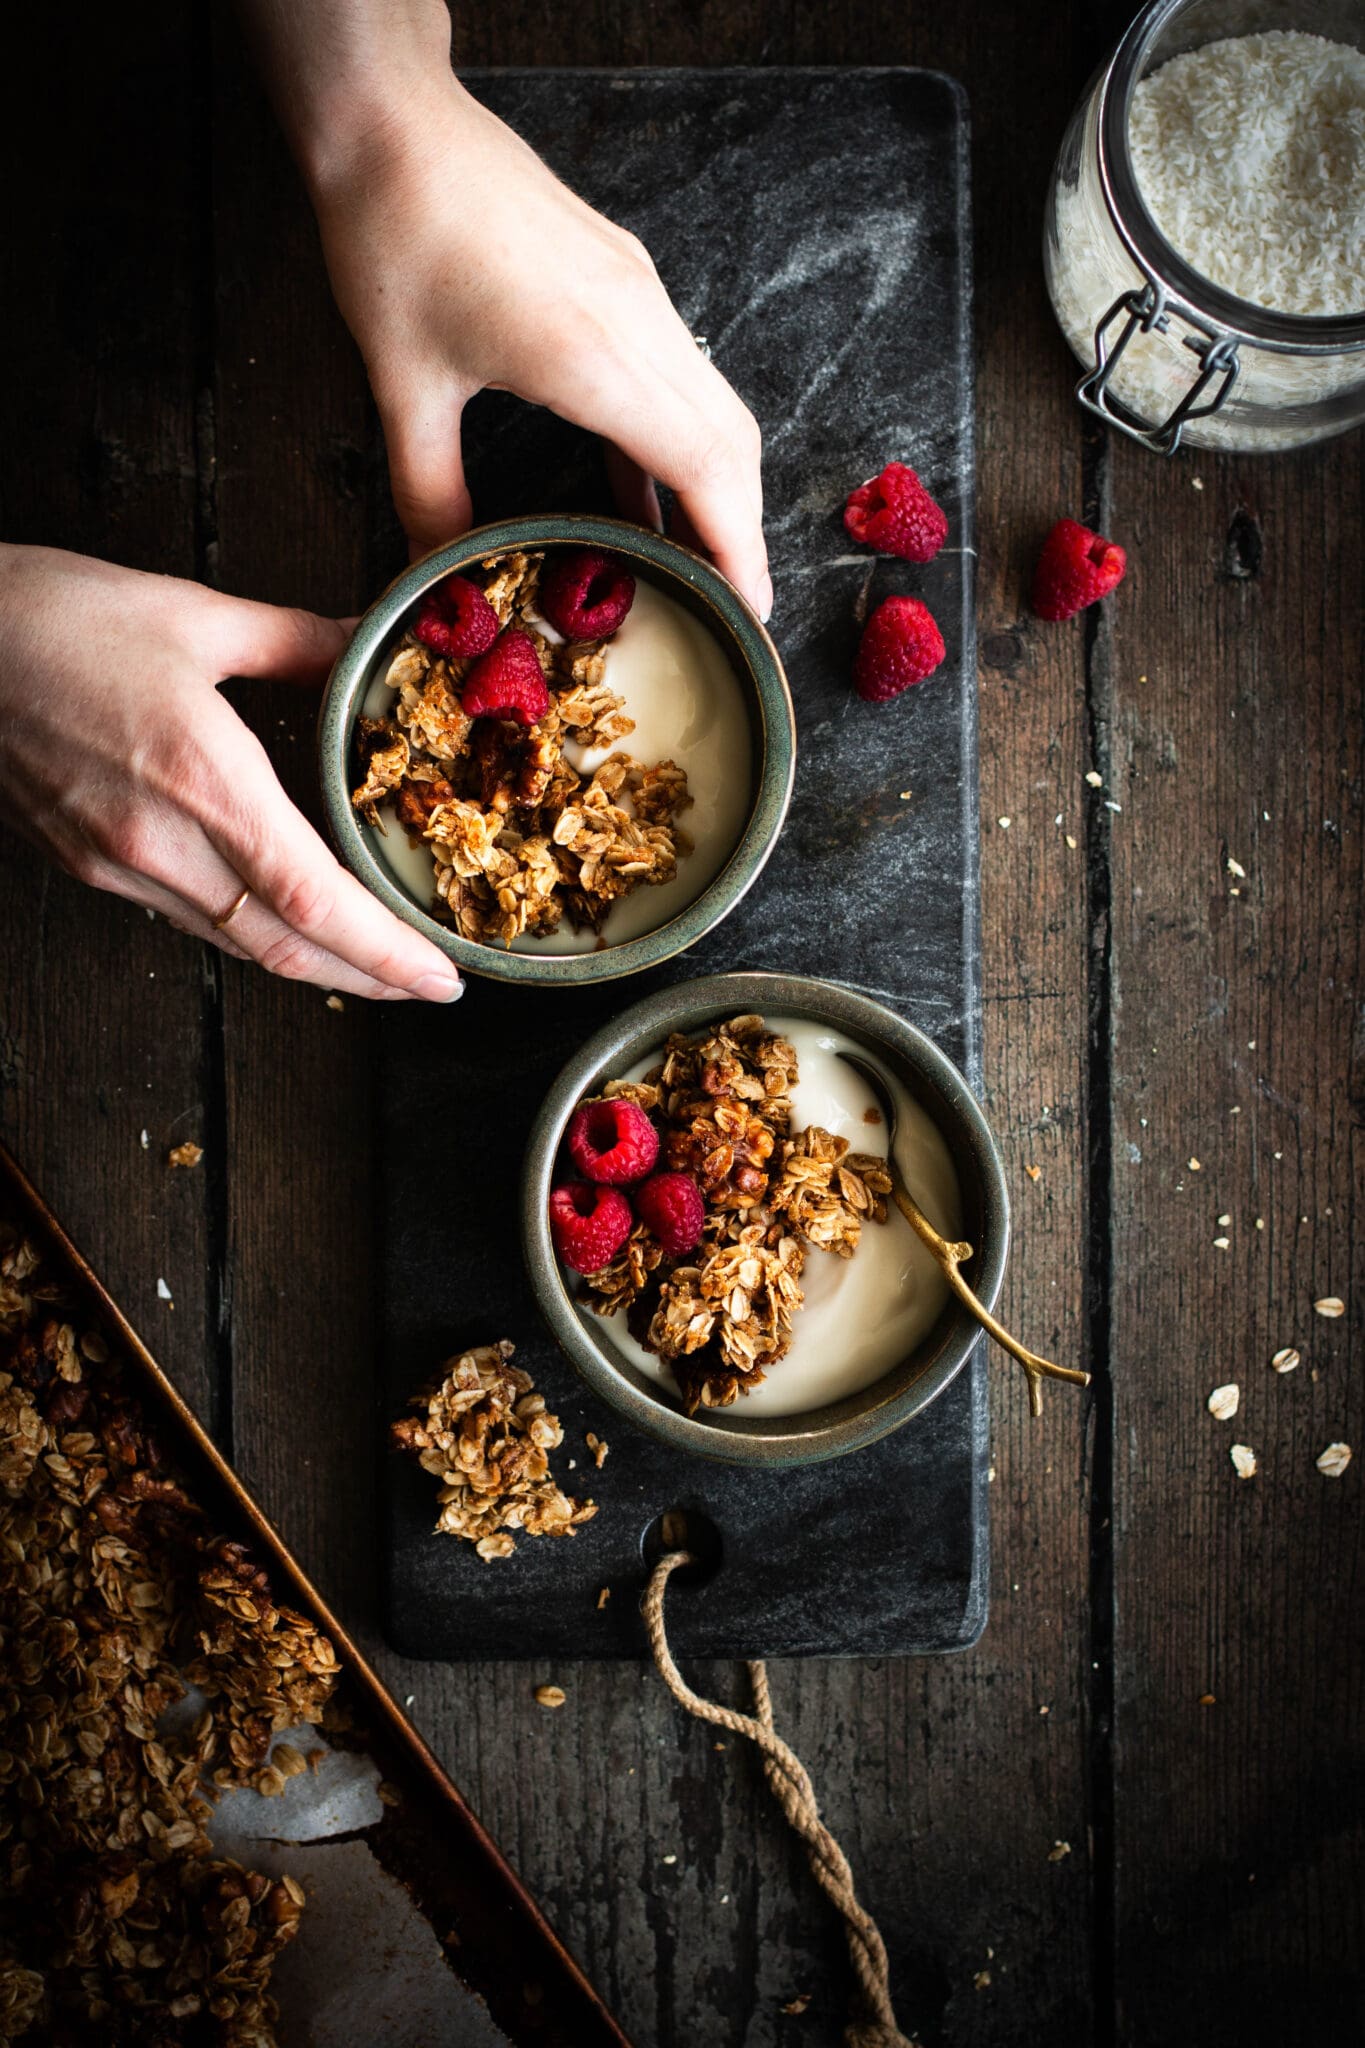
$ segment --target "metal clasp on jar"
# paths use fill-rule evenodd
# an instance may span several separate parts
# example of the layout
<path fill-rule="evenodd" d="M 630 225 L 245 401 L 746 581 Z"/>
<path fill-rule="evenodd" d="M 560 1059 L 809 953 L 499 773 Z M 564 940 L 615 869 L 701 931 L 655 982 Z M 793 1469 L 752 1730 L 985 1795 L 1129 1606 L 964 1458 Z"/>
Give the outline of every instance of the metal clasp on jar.
<path fill-rule="evenodd" d="M 1145 287 L 1122 294 L 1108 310 L 1095 329 L 1095 368 L 1079 381 L 1075 392 L 1082 406 L 1134 439 L 1167 455 L 1176 451 L 1186 421 L 1217 413 L 1228 397 L 1240 367 L 1236 343 L 1227 335 L 1201 326 L 1182 308 L 1180 318 L 1198 331 L 1184 337 L 1183 345 L 1193 353 L 1200 365 L 1199 374 L 1165 421 L 1151 426 L 1116 397 L 1109 383 L 1135 333 L 1169 332 L 1170 316 L 1161 287 L 1149 279 Z M 1111 349 L 1107 339 L 1115 322 L 1126 315 L 1122 329 Z M 1218 388 L 1207 403 L 1199 402 L 1218 379 Z"/>

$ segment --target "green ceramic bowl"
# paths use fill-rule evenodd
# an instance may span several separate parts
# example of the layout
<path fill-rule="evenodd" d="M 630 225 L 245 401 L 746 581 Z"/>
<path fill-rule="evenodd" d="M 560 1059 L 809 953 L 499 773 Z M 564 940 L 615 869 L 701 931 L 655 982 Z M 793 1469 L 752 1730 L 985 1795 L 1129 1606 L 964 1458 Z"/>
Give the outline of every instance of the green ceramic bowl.
<path fill-rule="evenodd" d="M 780 833 L 790 800 L 795 764 L 795 721 L 786 677 L 774 644 L 751 608 L 716 569 L 689 550 L 651 531 L 610 518 L 547 515 L 511 519 L 479 528 L 416 562 L 394 580 L 364 615 L 330 675 L 319 721 L 320 780 L 329 826 L 342 860 L 393 912 L 424 933 L 467 973 L 539 986 L 581 985 L 640 972 L 678 954 L 719 923 L 740 901 L 762 870 Z M 569 544 L 603 547 L 627 559 L 636 575 L 651 582 L 702 620 L 728 655 L 744 696 L 752 734 L 750 808 L 740 839 L 723 868 L 681 913 L 641 936 L 595 951 L 572 954 L 525 953 L 467 941 L 431 916 L 427 904 L 400 882 L 378 848 L 378 835 L 351 807 L 353 729 L 375 676 L 385 666 L 423 595 L 446 577 L 491 554 Z"/>
<path fill-rule="evenodd" d="M 548 1200 L 567 1124 L 578 1102 L 661 1046 L 670 1032 L 692 1032 L 740 1013 L 799 1018 L 835 1029 L 858 1043 L 923 1106 L 948 1142 L 962 1196 L 963 1235 L 978 1249 L 966 1276 L 981 1300 L 993 1309 L 1003 1283 L 1010 1233 L 1008 1194 L 992 1133 L 964 1077 L 924 1034 L 876 1002 L 836 983 L 779 974 L 740 972 L 699 979 L 669 987 L 636 1004 L 589 1041 L 556 1078 L 532 1130 L 523 1177 L 521 1205 L 524 1252 L 534 1293 L 556 1339 L 594 1390 L 632 1422 L 679 1451 L 732 1463 L 771 1466 L 814 1463 L 862 1448 L 910 1421 L 942 1392 L 964 1365 L 980 1335 L 979 1326 L 952 1296 L 924 1342 L 870 1387 L 829 1405 L 793 1416 L 745 1418 L 743 1399 L 704 1418 L 686 1416 L 668 1391 L 637 1370 L 610 1342 L 611 1323 L 577 1307 L 548 1233 Z"/>

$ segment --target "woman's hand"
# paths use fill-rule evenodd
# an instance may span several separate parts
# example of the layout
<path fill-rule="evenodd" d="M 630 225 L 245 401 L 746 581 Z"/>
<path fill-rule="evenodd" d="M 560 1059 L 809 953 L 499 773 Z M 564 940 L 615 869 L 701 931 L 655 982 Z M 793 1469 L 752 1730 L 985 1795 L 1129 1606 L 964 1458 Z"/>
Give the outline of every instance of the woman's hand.
<path fill-rule="evenodd" d="M 358 995 L 452 1001 L 461 991 L 456 971 L 435 947 L 399 920 L 343 870 L 280 787 L 263 748 L 216 688 L 231 675 L 320 682 L 346 640 L 341 624 L 309 613 L 229 598 L 193 583 L 125 570 L 87 558 L 42 548 L 0 547 L 0 813 L 77 878 L 154 909 L 182 929 L 279 974 Z M 222 931 L 214 928 L 245 887 L 252 893 Z"/>
<path fill-rule="evenodd" d="M 504 388 L 604 437 L 618 500 L 629 517 L 658 524 L 654 478 L 675 492 L 684 537 L 704 548 L 766 618 L 773 601 L 762 528 L 759 430 L 750 412 L 695 344 L 639 242 L 583 203 L 505 126 L 467 94 L 449 72 L 447 11 L 432 0 L 242 0 L 283 119 L 313 195 L 336 298 L 364 355 L 386 435 L 395 503 L 414 548 L 432 547 L 465 529 L 473 518 L 461 460 L 461 416 L 468 399 L 484 387 Z"/>

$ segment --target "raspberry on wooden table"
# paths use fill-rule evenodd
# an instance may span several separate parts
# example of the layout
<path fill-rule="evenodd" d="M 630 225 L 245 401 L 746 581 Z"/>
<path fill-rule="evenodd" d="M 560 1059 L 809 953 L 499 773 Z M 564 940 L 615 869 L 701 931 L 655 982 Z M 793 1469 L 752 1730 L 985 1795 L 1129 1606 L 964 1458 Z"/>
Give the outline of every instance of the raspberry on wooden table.
<path fill-rule="evenodd" d="M 451 659 L 462 659 L 481 655 L 493 645 L 499 630 L 498 616 L 482 591 L 466 578 L 454 574 L 426 596 L 413 630 L 416 638 L 438 655 Z"/>
<path fill-rule="evenodd" d="M 669 1257 L 679 1257 L 693 1250 L 701 1240 L 705 1218 L 705 1206 L 701 1192 L 695 1180 L 684 1172 L 668 1171 L 653 1175 L 636 1190 L 634 1197 L 636 1213 Z"/>
<path fill-rule="evenodd" d="M 938 553 L 948 532 L 948 519 L 911 467 L 892 461 L 877 475 L 850 493 L 844 512 L 845 527 L 855 541 L 916 563 L 927 563 Z"/>
<path fill-rule="evenodd" d="M 1062 621 L 1103 598 L 1118 585 L 1126 572 L 1126 550 L 1071 519 L 1063 518 L 1054 526 L 1045 541 L 1035 571 L 1032 590 L 1032 607 L 1037 616 L 1048 621 Z"/>
<path fill-rule="evenodd" d="M 476 661 L 467 676 L 460 694 L 461 707 L 470 718 L 493 716 L 513 719 L 528 727 L 538 722 L 549 709 L 550 697 L 536 649 L 526 632 L 513 626 L 504 631 L 491 648 Z"/>
<path fill-rule="evenodd" d="M 645 1111 L 636 1103 L 626 1099 L 604 1099 L 580 1105 L 568 1127 L 568 1151 L 578 1171 L 593 1182 L 622 1185 L 641 1180 L 653 1170 L 659 1154 L 659 1134 Z"/>
<path fill-rule="evenodd" d="M 573 1271 L 588 1274 L 607 1266 L 629 1236 L 633 1226 L 632 1208 L 619 1189 L 575 1180 L 553 1190 L 549 1199 L 549 1215 L 552 1243 L 562 1263 Z"/>
<path fill-rule="evenodd" d="M 854 678 L 858 695 L 866 702 L 885 702 L 932 673 L 944 659 L 945 647 L 939 628 L 925 604 L 913 597 L 893 596 L 886 598 L 867 621 L 855 661 Z"/>
<path fill-rule="evenodd" d="M 615 556 L 598 549 L 576 548 L 549 554 L 542 572 L 537 595 L 537 607 L 549 624 L 571 641 L 606 639 L 616 633 L 632 606 L 636 581 Z"/>

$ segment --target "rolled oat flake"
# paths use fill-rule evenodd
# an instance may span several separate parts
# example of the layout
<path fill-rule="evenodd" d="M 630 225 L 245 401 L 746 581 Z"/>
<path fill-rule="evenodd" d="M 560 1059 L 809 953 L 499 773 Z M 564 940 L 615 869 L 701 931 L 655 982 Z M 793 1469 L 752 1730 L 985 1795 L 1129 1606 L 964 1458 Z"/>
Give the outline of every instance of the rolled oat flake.
<path fill-rule="evenodd" d="M 1318 441 L 1365 418 L 1365 184 L 1360 175 L 1365 59 L 1352 26 L 1343 42 L 1295 29 L 1268 29 L 1246 0 L 1216 10 L 1205 0 L 1147 0 L 1078 109 L 1062 148 L 1047 208 L 1045 259 L 1053 308 L 1086 373 L 1076 391 L 1082 404 L 1134 438 L 1166 454 L 1181 444 L 1269 450 Z M 1358 7 L 1333 19 L 1358 19 Z"/>

